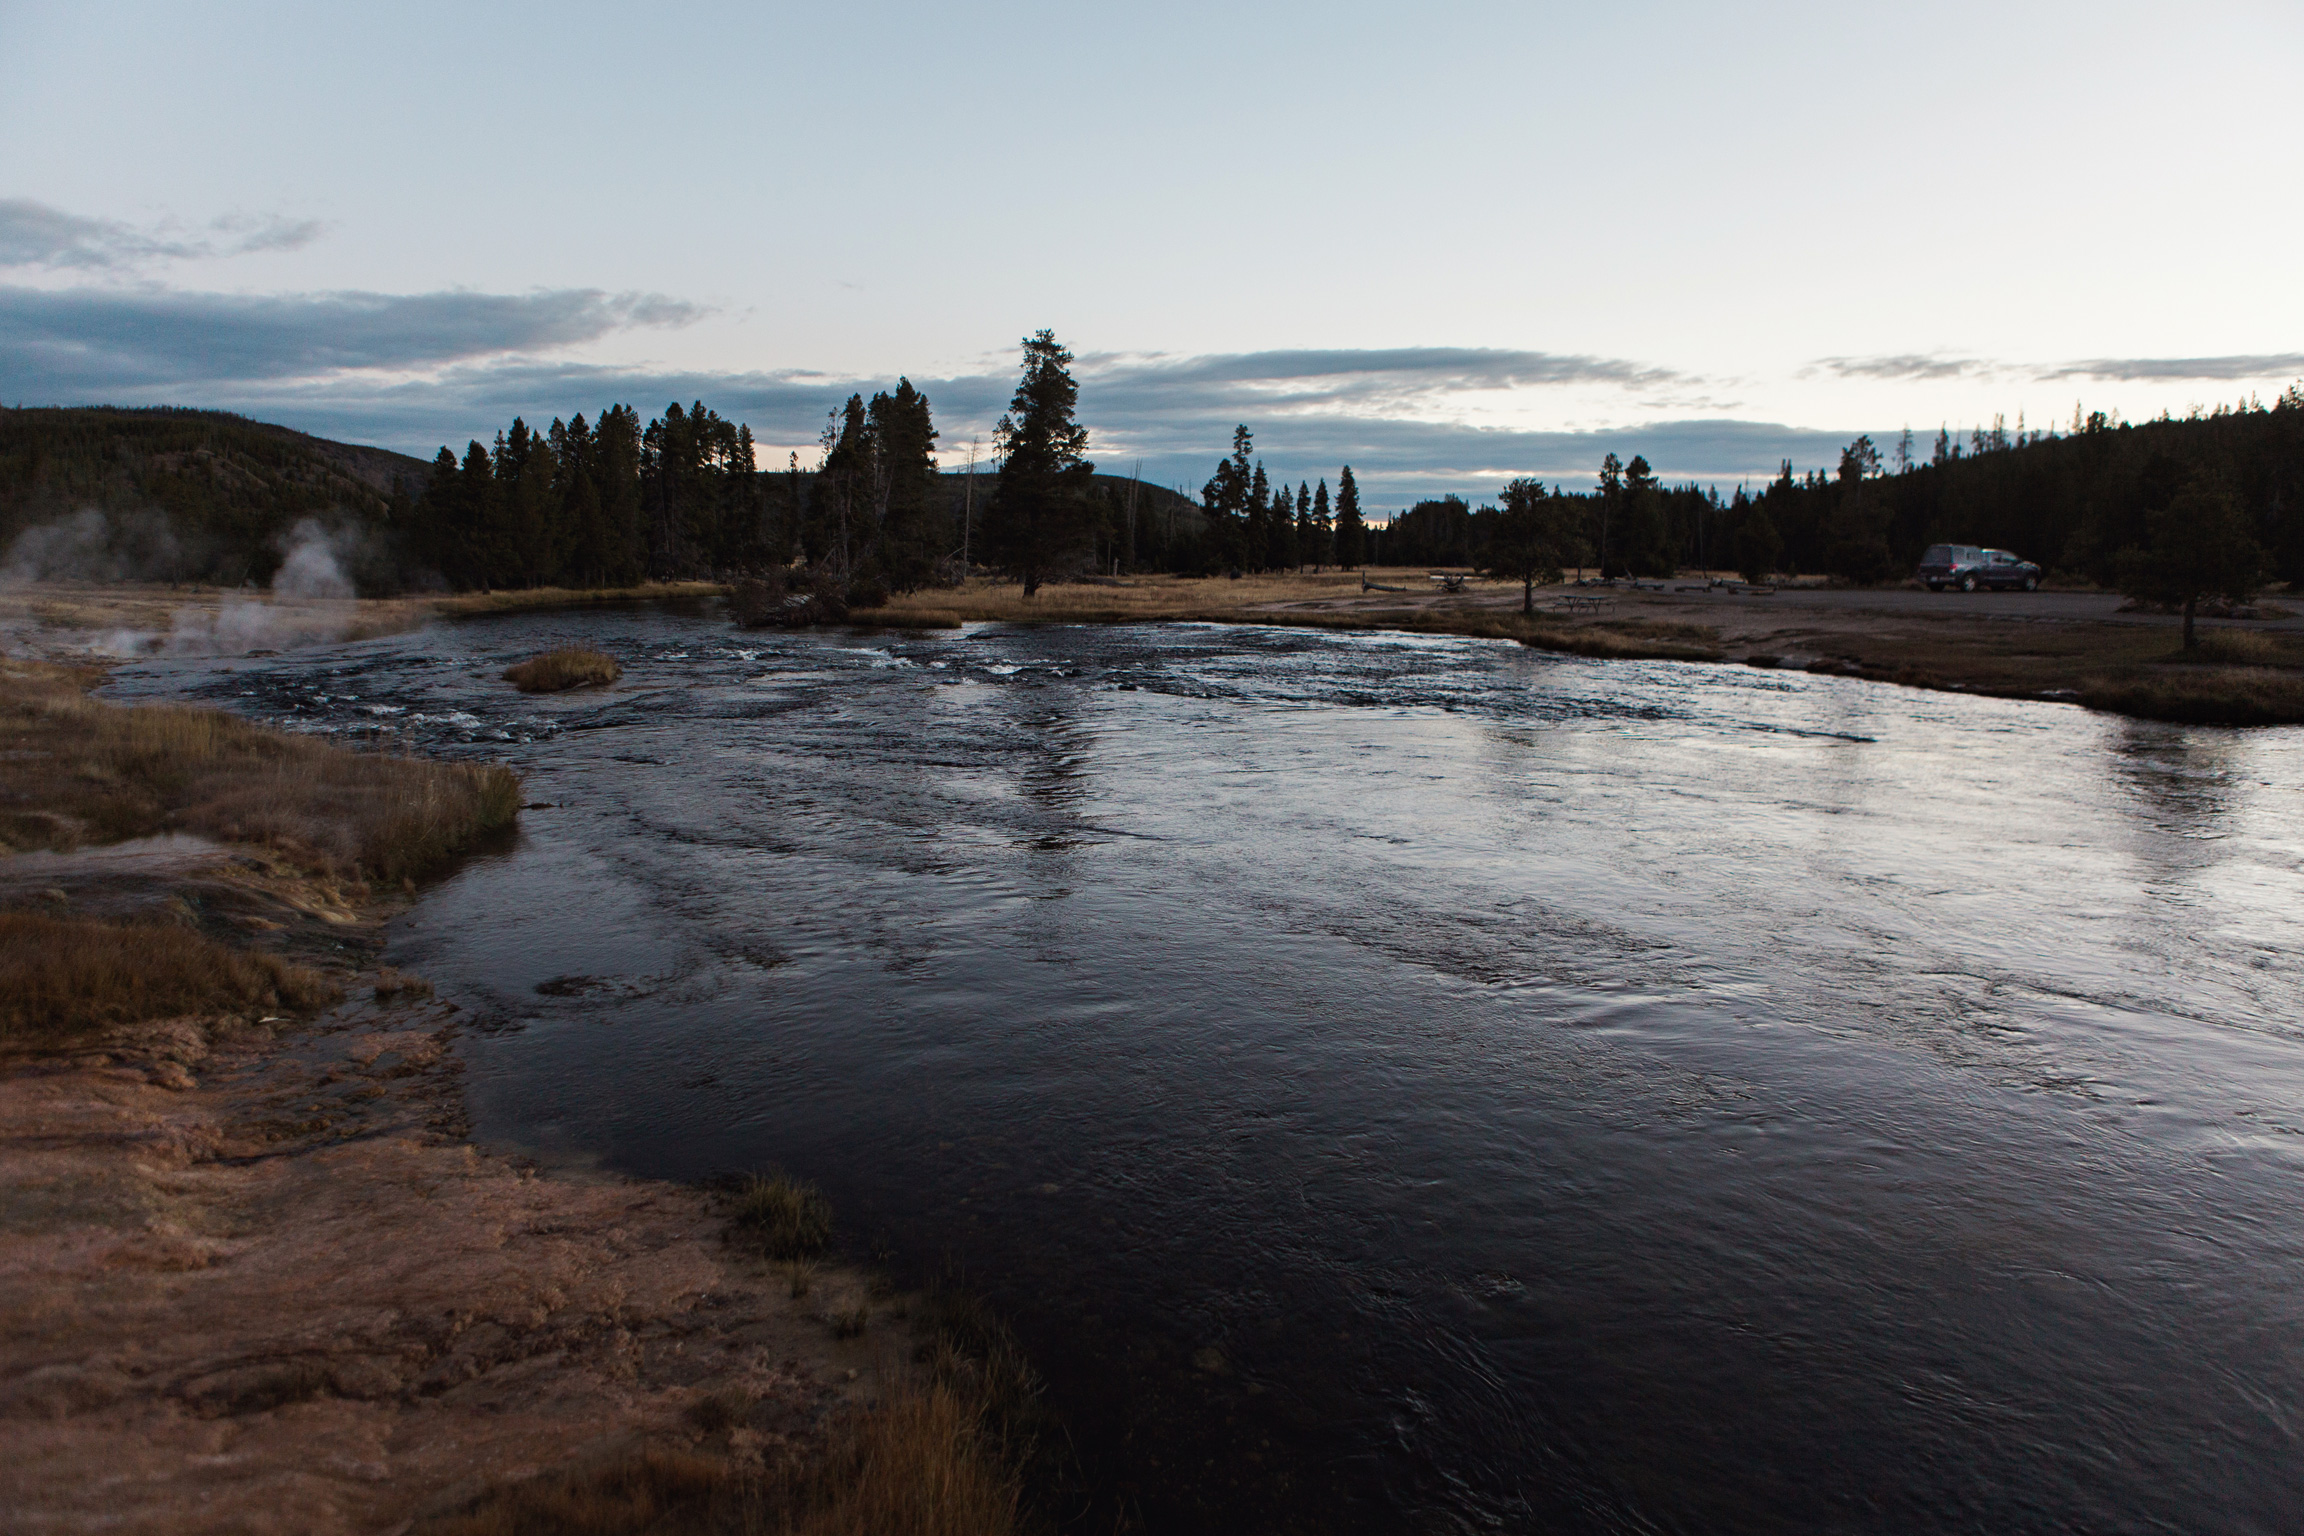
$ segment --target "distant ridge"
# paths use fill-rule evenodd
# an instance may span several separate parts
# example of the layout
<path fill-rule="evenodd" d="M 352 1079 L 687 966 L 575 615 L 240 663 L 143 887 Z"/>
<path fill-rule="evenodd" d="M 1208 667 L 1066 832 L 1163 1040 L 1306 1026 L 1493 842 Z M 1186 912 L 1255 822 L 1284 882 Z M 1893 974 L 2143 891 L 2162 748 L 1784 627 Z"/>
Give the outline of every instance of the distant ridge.
<path fill-rule="evenodd" d="M 96 575 L 235 582 L 267 575 L 290 530 L 303 519 L 374 528 L 388 522 L 395 493 L 419 494 L 427 467 L 422 461 L 384 449 L 335 442 L 226 412 L 180 408 L 33 407 L 0 409 L 0 550 L 11 548 L 24 530 L 98 512 L 104 521 L 77 543 L 73 559 Z"/>

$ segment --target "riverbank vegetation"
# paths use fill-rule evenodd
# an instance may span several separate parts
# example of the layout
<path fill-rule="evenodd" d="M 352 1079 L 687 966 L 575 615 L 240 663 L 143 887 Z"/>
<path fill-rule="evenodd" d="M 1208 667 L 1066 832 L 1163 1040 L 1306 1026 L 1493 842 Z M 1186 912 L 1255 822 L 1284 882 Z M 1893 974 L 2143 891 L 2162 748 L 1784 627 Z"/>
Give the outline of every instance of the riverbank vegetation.
<path fill-rule="evenodd" d="M 124 706 L 93 699 L 85 691 L 94 673 L 12 659 L 0 663 L 0 851 L 58 850 L 178 831 L 268 848 L 314 871 L 342 880 L 397 884 L 420 876 L 515 820 L 521 800 L 518 776 L 503 766 L 441 763 L 348 750 L 328 742 L 276 732 L 221 711 L 177 706 Z"/>
<path fill-rule="evenodd" d="M 871 1407 L 839 1418 L 812 1457 L 767 1474 L 750 1473 L 724 1457 L 657 1450 L 589 1469 L 544 1475 L 495 1491 L 456 1514 L 418 1523 L 415 1536 L 1007 1536 L 1022 1528 L 1020 1483 L 986 1425 L 983 1409 L 949 1386 L 933 1381 L 889 1383 Z"/>
<path fill-rule="evenodd" d="M 30 912 L 0 912 L 0 1047 L 64 1048 L 113 1026 L 183 1015 L 284 1010 L 301 1013 L 338 1001 L 343 991 L 334 979 L 274 955 L 227 947 L 185 927 L 162 923 L 118 924 Z"/>
<path fill-rule="evenodd" d="M 567 647 L 546 652 L 508 668 L 502 676 L 521 692 L 533 694 L 564 691 L 583 686 L 605 686 L 618 680 L 622 674 L 621 665 L 613 658 L 598 650 L 582 647 Z"/>

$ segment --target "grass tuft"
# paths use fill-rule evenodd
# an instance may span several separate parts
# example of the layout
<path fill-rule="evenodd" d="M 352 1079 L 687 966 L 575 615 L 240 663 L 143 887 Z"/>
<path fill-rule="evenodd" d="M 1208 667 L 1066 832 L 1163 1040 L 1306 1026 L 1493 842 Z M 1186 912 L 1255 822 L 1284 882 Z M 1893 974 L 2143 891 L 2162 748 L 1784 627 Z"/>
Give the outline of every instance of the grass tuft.
<path fill-rule="evenodd" d="M 1018 1528 L 1021 1490 L 1016 1476 L 992 1443 L 981 1407 L 946 1385 L 936 1383 L 893 1394 L 849 1425 L 817 1473 L 796 1514 L 783 1528 L 794 1536 L 992 1536 Z"/>
<path fill-rule="evenodd" d="M 426 979 L 401 972 L 389 966 L 379 968 L 374 985 L 374 996 L 378 1001 L 385 1002 L 403 999 L 416 1000 L 432 997 L 434 990 L 432 984 Z"/>
<path fill-rule="evenodd" d="M 312 1010 L 338 1001 L 342 990 L 330 978 L 272 955 L 229 949 L 189 929 L 161 926 L 128 926 L 28 913 L 0 913 L 0 1043 L 54 1047 L 106 1027 L 180 1015 L 270 1009 Z"/>
<path fill-rule="evenodd" d="M 602 686 L 614 683 L 621 675 L 620 663 L 599 650 L 571 646 L 544 653 L 508 668 L 502 676 L 524 693 L 540 693 L 564 691 L 583 686 Z"/>
<path fill-rule="evenodd" d="M 823 1251 L 833 1229 L 830 1201 L 813 1185 L 778 1174 L 748 1176 L 735 1194 L 730 1220 L 772 1259 L 791 1261 L 807 1259 Z"/>

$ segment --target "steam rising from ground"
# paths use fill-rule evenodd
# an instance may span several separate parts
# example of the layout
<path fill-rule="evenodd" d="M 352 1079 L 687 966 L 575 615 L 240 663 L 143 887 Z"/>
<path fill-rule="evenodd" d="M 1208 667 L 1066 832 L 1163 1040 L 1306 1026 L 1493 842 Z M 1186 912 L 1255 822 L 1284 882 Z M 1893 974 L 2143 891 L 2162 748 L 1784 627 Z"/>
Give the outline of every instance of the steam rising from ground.
<path fill-rule="evenodd" d="M 26 529 L 11 543 L 5 561 L 0 563 L 0 591 L 14 590 L 41 580 L 73 579 L 102 582 L 175 579 L 184 552 L 166 518 L 154 513 L 111 515 L 90 507 L 63 520 Z"/>
<path fill-rule="evenodd" d="M 365 536 L 356 529 L 329 526 L 310 518 L 297 522 L 282 542 L 283 558 L 264 595 L 228 591 L 177 605 L 165 633 L 148 629 L 113 629 L 86 646 L 98 655 L 232 655 L 339 639 L 351 628 L 355 587 L 346 569 L 358 556 Z M 182 566 L 183 548 L 164 517 L 153 514 L 110 515 L 88 508 L 65 519 L 25 530 L 14 540 L 0 569 L 0 594 L 21 595 L 37 585 L 173 580 Z"/>

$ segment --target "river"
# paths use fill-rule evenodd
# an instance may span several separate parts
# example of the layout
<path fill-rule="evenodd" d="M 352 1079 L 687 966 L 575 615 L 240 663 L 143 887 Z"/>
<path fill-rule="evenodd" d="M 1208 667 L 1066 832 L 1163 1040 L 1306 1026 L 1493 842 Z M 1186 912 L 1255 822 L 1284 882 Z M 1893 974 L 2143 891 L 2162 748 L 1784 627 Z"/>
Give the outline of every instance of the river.
<path fill-rule="evenodd" d="M 1475 639 L 1210 626 L 744 634 L 707 611 L 505 616 L 280 657 L 136 662 L 114 675 L 114 696 L 201 698 L 293 727 L 515 764 L 533 800 L 516 847 L 467 862 L 396 925 L 389 956 L 468 1009 L 467 1081 L 480 1136 L 540 1156 L 676 1178 L 779 1165 L 826 1187 L 849 1245 L 915 1278 L 952 1266 L 1016 1324 L 1100 1489 L 1156 1531 L 2281 1531 L 2304 1509 L 2304 957 L 2304 730 L 2218 731 L 1744 667 L 1578 660 Z M 626 669 L 612 690 L 530 699 L 497 680 L 508 662 L 566 642 L 607 649 Z"/>

